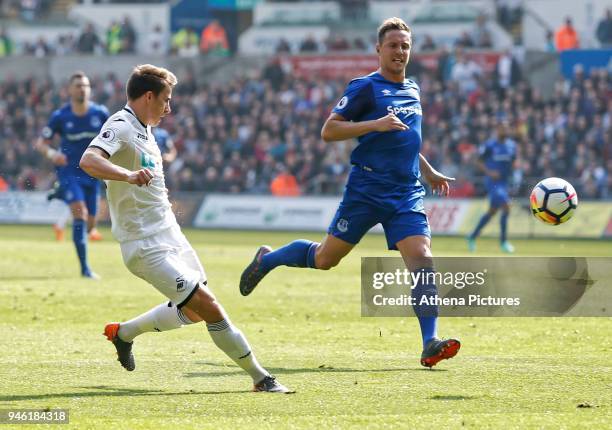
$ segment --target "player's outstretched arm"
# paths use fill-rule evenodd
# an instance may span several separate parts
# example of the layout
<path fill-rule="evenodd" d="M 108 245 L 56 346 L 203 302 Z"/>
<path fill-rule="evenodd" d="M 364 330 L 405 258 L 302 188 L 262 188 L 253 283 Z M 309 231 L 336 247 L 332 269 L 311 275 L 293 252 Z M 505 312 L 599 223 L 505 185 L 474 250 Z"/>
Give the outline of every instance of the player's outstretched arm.
<path fill-rule="evenodd" d="M 448 177 L 434 169 L 422 154 L 419 154 L 419 165 L 421 173 L 424 178 L 430 185 L 433 193 L 443 196 L 447 196 L 450 190 L 450 186 L 449 182 L 454 181 L 456 178 Z"/>
<path fill-rule="evenodd" d="M 67 158 L 62 152 L 55 149 L 51 146 L 51 140 L 40 137 L 36 141 L 35 145 L 35 149 L 48 158 L 53 163 L 58 166 L 63 166 L 67 164 Z"/>
<path fill-rule="evenodd" d="M 149 184 L 153 177 L 153 173 L 148 169 L 141 169 L 137 171 L 132 171 L 116 165 L 110 161 L 108 155 L 102 149 L 94 147 L 89 147 L 84 153 L 80 161 L 80 167 L 88 174 L 99 179 L 121 181 L 140 186 Z"/>
<path fill-rule="evenodd" d="M 358 137 L 366 134 L 372 132 L 402 131 L 408 128 L 395 114 L 389 114 L 379 119 L 366 121 L 356 122 L 348 121 L 340 115 L 336 113 L 332 113 L 326 121 L 321 130 L 321 135 L 322 139 L 328 142 L 345 140 Z"/>

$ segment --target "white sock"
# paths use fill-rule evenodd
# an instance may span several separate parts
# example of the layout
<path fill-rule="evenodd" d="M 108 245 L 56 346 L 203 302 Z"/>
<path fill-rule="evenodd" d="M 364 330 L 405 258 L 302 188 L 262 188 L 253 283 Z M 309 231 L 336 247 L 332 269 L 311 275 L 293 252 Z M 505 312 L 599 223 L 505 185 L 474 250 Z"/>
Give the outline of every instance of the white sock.
<path fill-rule="evenodd" d="M 168 302 L 159 305 L 145 313 L 131 320 L 121 323 L 119 328 L 118 335 L 124 342 L 132 342 L 135 337 L 146 332 L 173 330 L 192 323 L 174 303 Z"/>
<path fill-rule="evenodd" d="M 228 318 L 219 322 L 207 324 L 207 328 L 212 339 L 217 346 L 230 358 L 251 376 L 255 384 L 259 382 L 270 374 L 260 365 L 252 352 L 247 340 L 241 331 L 232 325 Z"/>

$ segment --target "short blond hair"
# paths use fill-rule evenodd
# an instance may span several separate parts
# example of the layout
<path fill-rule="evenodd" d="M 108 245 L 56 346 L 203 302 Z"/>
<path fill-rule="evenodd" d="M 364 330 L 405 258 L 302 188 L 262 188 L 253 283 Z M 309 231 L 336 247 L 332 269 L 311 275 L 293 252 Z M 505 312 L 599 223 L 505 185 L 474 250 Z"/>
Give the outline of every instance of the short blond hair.
<path fill-rule="evenodd" d="M 157 96 L 165 88 L 172 88 L 176 85 L 178 81 L 175 75 L 167 69 L 148 64 L 139 65 L 134 68 L 126 86 L 126 92 L 129 100 L 133 100 L 137 99 L 149 91 L 151 91 Z"/>
<path fill-rule="evenodd" d="M 386 33 L 393 30 L 399 30 L 408 32 L 411 36 L 411 30 L 409 26 L 400 18 L 396 17 L 392 17 L 383 21 L 383 22 L 378 29 L 378 43 L 382 44 Z"/>

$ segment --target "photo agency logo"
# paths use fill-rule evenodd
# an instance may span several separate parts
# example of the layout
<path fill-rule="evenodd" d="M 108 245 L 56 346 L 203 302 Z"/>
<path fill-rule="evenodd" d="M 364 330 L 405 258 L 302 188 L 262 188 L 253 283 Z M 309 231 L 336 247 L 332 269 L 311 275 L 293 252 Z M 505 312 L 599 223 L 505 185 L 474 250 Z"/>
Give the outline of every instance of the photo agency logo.
<path fill-rule="evenodd" d="M 434 269 L 408 270 L 401 258 L 371 257 L 362 259 L 361 274 L 362 297 L 362 316 L 373 317 L 399 317 L 414 316 L 418 309 L 437 307 L 437 313 L 442 316 L 612 316 L 612 257 L 530 257 L 526 258 L 508 257 L 443 257 L 434 259 Z"/>

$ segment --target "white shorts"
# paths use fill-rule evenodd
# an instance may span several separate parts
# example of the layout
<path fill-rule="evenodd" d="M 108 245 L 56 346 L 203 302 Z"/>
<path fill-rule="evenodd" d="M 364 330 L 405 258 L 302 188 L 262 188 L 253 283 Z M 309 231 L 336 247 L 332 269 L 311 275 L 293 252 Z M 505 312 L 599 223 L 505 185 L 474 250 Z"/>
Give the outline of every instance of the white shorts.
<path fill-rule="evenodd" d="M 173 303 L 179 307 L 188 301 L 195 292 L 199 283 L 206 283 L 206 274 L 194 250 L 181 231 L 179 225 L 176 225 L 147 238 L 120 243 L 124 262 L 127 268 L 135 275 L 151 284 Z"/>

